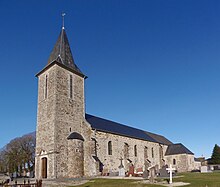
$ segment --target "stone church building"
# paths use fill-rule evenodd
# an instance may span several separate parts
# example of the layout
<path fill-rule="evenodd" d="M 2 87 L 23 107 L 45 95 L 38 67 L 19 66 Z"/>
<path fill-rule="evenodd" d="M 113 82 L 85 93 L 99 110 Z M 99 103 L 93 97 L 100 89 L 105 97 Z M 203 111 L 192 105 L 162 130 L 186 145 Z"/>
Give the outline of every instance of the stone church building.
<path fill-rule="evenodd" d="M 78 67 L 74 61 L 64 27 L 63 27 L 56 43 L 50 55 L 47 65 L 36 75 L 38 78 L 38 106 L 37 119 L 36 142 L 35 174 L 37 178 L 73 178 L 85 176 L 94 176 L 104 174 L 117 174 L 120 164 L 124 167 L 125 171 L 129 171 L 129 167 L 133 166 L 134 170 L 142 168 L 143 171 L 147 171 L 151 167 L 156 167 L 159 169 L 166 165 L 172 164 L 178 172 L 191 171 L 194 167 L 194 154 L 183 145 L 173 143 L 163 136 L 138 129 L 121 124 L 85 113 L 85 106 L 84 83 L 86 77 Z"/>

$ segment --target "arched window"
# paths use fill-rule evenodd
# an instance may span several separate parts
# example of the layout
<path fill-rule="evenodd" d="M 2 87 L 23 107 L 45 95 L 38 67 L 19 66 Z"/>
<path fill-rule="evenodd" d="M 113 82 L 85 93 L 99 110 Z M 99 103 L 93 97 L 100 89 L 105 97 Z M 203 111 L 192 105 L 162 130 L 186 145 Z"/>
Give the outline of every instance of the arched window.
<path fill-rule="evenodd" d="M 173 159 L 173 165 L 176 165 L 176 159 Z"/>
<path fill-rule="evenodd" d="M 108 155 L 112 155 L 112 142 L 110 140 L 108 143 Z"/>
<path fill-rule="evenodd" d="M 126 142 L 124 145 L 124 158 L 127 158 L 125 159 L 129 158 L 129 146 Z"/>
<path fill-rule="evenodd" d="M 134 148 L 134 156 L 137 157 L 137 145 L 135 145 Z"/>
<path fill-rule="evenodd" d="M 97 156 L 97 143 L 96 139 L 92 138 L 92 154 L 96 156 Z"/>
<path fill-rule="evenodd" d="M 45 157 L 44 156 L 41 160 L 41 172 L 42 178 L 47 178 L 47 158 Z"/>
<path fill-rule="evenodd" d="M 152 158 L 154 158 L 154 151 L 153 146 L 151 150 L 152 150 Z"/>
<path fill-rule="evenodd" d="M 145 145 L 144 152 L 144 158 L 145 160 L 148 159 L 148 149 Z"/>

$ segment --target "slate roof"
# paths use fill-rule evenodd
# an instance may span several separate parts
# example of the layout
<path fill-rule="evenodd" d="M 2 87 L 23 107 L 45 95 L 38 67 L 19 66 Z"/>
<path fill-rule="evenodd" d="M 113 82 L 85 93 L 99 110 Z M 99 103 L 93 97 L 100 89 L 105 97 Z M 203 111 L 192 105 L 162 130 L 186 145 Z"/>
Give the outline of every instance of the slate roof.
<path fill-rule="evenodd" d="M 55 45 L 52 51 L 48 60 L 48 64 L 53 63 L 51 62 L 56 61 L 72 69 L 81 74 L 83 74 L 82 73 L 75 63 L 74 64 L 74 60 L 71 51 L 67 36 L 67 35 L 64 28 L 62 28 L 62 29 Z"/>
<path fill-rule="evenodd" d="M 148 141 L 155 142 L 167 145 L 171 144 L 173 142 L 171 142 L 163 136 L 155 134 L 148 132 L 135 128 L 131 127 L 115 122 L 98 117 L 92 115 L 86 114 L 85 117 L 86 119 L 93 129 L 104 132 L 120 135 L 133 138 L 144 140 Z"/>
<path fill-rule="evenodd" d="M 194 158 L 194 161 L 197 162 L 201 162 L 203 161 L 199 158 Z"/>
<path fill-rule="evenodd" d="M 180 143 L 176 144 L 173 144 L 169 145 L 166 151 L 165 155 L 169 155 L 182 154 L 192 154 L 193 156 L 193 153 L 182 144 Z"/>
<path fill-rule="evenodd" d="M 163 136 L 161 135 L 156 134 L 149 132 L 144 132 L 146 133 L 154 139 L 159 143 L 167 145 L 174 144 L 172 142 Z"/>
<path fill-rule="evenodd" d="M 71 133 L 67 138 L 69 140 L 76 139 L 84 141 L 84 139 L 79 133 L 75 132 Z"/>
<path fill-rule="evenodd" d="M 49 57 L 48 62 L 46 67 L 35 76 L 37 76 L 54 64 L 56 63 L 57 64 L 64 68 L 66 68 L 71 71 L 75 73 L 84 78 L 87 78 L 81 71 L 77 66 L 74 61 L 74 59 L 71 50 L 68 40 L 66 32 L 64 28 L 62 28 L 62 29 L 57 40 L 55 45 Z"/>

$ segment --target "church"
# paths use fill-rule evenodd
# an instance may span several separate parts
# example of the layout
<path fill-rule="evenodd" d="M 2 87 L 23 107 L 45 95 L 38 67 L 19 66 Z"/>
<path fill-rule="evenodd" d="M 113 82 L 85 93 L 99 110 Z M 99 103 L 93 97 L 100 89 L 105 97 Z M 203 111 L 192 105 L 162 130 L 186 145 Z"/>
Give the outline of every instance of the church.
<path fill-rule="evenodd" d="M 126 175 L 132 165 L 134 172 L 138 170 L 147 171 L 152 167 L 160 169 L 166 165 L 171 165 L 179 172 L 184 172 L 193 170 L 196 166 L 194 159 L 194 154 L 181 143 L 177 144 L 173 143 L 163 136 L 105 119 L 85 113 L 85 106 L 84 83 L 87 77 L 83 73 L 76 64 L 73 58 L 65 29 L 66 28 L 62 27 L 60 34 L 45 66 L 36 76 L 38 77 L 38 97 L 37 118 L 36 141 L 35 172 L 36 179 L 45 178 L 51 179 L 60 178 L 73 178 L 103 175 L 118 175 L 119 168 L 124 168 Z"/>

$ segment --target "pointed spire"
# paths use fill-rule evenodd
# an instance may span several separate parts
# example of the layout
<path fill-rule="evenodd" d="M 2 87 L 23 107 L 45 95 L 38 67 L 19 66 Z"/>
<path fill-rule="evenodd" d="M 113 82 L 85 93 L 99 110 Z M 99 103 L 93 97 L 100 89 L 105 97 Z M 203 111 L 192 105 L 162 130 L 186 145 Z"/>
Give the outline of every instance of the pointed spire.
<path fill-rule="evenodd" d="M 74 62 L 74 60 L 71 51 L 67 36 L 67 35 L 64 28 L 64 19 L 63 22 L 62 29 L 55 45 L 51 53 L 48 61 L 48 65 L 55 61 L 71 69 L 75 72 L 85 77 L 83 74 Z M 66 16 L 65 15 L 63 12 L 62 17 Z"/>

